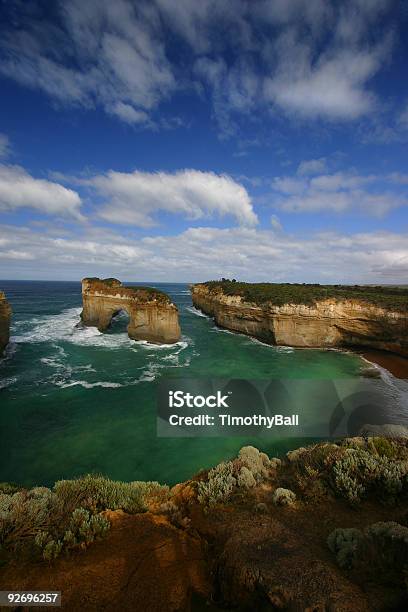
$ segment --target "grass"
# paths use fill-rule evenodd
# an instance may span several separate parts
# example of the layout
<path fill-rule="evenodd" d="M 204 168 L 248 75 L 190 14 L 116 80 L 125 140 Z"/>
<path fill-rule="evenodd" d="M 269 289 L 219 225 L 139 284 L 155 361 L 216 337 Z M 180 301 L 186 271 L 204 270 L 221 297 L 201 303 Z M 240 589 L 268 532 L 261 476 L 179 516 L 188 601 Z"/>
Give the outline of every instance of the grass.
<path fill-rule="evenodd" d="M 261 305 L 271 304 L 279 306 L 289 303 L 311 305 L 319 301 L 331 298 L 338 300 L 352 299 L 385 308 L 403 312 L 408 311 L 408 287 L 388 286 L 330 285 L 286 283 L 248 283 L 225 279 L 210 281 L 202 284 L 209 288 L 211 292 L 217 293 L 221 292 L 225 295 L 240 296 L 246 301 Z"/>

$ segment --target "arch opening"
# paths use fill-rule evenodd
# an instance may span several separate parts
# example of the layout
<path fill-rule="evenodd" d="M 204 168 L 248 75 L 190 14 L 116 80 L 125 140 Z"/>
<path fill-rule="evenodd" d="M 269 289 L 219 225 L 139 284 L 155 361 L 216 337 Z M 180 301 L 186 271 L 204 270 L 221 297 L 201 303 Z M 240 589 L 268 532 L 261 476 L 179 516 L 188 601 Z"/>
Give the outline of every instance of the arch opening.
<path fill-rule="evenodd" d="M 110 321 L 107 332 L 111 334 L 127 333 L 130 321 L 130 317 L 128 312 L 124 307 L 113 312 Z"/>

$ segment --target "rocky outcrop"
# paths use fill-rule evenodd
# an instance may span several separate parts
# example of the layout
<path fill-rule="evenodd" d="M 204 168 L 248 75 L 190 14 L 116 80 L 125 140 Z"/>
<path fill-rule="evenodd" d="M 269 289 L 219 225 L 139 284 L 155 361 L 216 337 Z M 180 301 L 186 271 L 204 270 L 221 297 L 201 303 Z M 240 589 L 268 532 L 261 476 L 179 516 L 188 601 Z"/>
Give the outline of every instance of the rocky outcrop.
<path fill-rule="evenodd" d="M 356 299 L 346 299 L 330 298 L 318 300 L 312 304 L 296 304 L 290 303 L 278 305 L 268 302 L 259 305 L 255 303 L 244 301 L 241 295 L 225 295 L 222 290 L 209 288 L 206 284 L 196 284 L 191 287 L 192 298 L 194 306 L 213 317 L 217 325 L 224 328 L 249 335 L 271 344 L 298 347 L 366 347 L 393 352 L 408 357 L 408 312 L 393 310 Z"/>
<path fill-rule="evenodd" d="M 9 341 L 10 333 L 10 325 L 11 315 L 12 311 L 10 306 L 6 299 L 5 294 L 0 290 L 0 357 L 2 356 L 5 349 Z"/>
<path fill-rule="evenodd" d="M 84 325 L 97 327 L 101 332 L 106 331 L 110 325 L 113 317 L 121 311 L 125 311 L 129 314 L 128 336 L 135 340 L 143 340 L 159 344 L 176 343 L 180 337 L 180 328 L 178 318 L 178 310 L 166 293 L 147 287 L 125 287 L 116 279 L 84 278 L 82 284 L 83 310 L 81 314 L 81 318 Z"/>

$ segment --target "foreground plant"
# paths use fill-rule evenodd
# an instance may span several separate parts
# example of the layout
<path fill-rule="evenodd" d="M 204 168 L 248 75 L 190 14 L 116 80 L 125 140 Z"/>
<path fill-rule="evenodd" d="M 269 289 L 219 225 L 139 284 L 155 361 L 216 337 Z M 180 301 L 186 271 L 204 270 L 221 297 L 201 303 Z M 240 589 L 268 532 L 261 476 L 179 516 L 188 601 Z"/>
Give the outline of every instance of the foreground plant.
<path fill-rule="evenodd" d="M 11 492 L 0 492 L 0 542 L 3 555 L 13 554 L 18 556 L 33 557 L 40 555 L 47 560 L 55 559 L 63 550 L 87 546 L 96 539 L 104 536 L 110 527 L 109 521 L 100 513 L 106 509 L 114 510 L 121 509 L 129 513 L 146 512 L 148 499 L 161 494 L 167 495 L 169 489 L 154 482 L 118 482 L 96 475 L 87 475 L 78 479 L 58 481 L 52 489 L 45 487 L 36 487 L 30 490 L 22 489 L 16 492 L 12 489 L 2 488 Z"/>

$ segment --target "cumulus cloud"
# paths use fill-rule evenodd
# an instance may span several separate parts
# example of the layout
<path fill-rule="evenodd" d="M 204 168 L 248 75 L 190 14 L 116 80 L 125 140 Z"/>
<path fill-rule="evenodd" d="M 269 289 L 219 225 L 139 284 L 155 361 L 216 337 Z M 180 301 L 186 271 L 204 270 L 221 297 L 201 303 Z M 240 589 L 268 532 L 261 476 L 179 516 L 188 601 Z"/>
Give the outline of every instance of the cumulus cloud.
<path fill-rule="evenodd" d="M 377 102 L 369 80 L 380 71 L 390 54 L 392 25 L 386 19 L 393 0 L 354 1 L 292 0 L 260 0 L 256 3 L 240 0 L 221 2 L 214 0 L 115 0 L 87 0 L 86 5 L 79 0 L 59 0 L 51 22 L 41 8 L 41 3 L 19 4 L 18 28 L 13 29 L 4 24 L 0 41 L 0 73 L 28 86 L 40 89 L 61 104 L 79 105 L 88 108 L 99 106 L 126 123 L 151 126 L 155 109 L 178 90 L 208 92 L 219 128 L 225 137 L 236 133 L 238 115 L 253 117 L 253 110 L 264 110 L 306 118 L 332 120 L 353 120 L 374 111 Z M 381 19 L 383 39 L 371 35 Z M 5 6 L 12 16 L 3 23 L 16 24 L 13 10 Z M 173 52 L 180 42 L 183 54 Z"/>
<path fill-rule="evenodd" d="M 115 276 L 128 281 L 201 281 L 223 276 L 252 281 L 345 282 L 353 283 L 402 282 L 408 273 L 408 235 L 385 232 L 364 233 L 349 235 L 334 232 L 318 233 L 302 238 L 279 231 L 237 227 L 228 229 L 208 228 L 191 228 L 174 236 L 154 236 L 131 240 L 110 232 L 93 230 L 79 237 L 67 236 L 61 229 L 60 234 L 21 227 L 0 227 L 0 275 L 12 274 L 13 278 L 54 278 L 79 279 L 86 275 Z M 22 254 L 17 260 L 15 254 Z"/>
<path fill-rule="evenodd" d="M 275 202 L 281 209 L 287 212 L 307 213 L 314 212 L 333 212 L 337 213 L 352 212 L 362 212 L 369 215 L 381 217 L 393 209 L 408 205 L 408 198 L 395 189 L 395 185 L 404 184 L 405 175 L 395 173 L 387 176 L 365 175 L 360 175 L 350 172 L 339 172 L 331 174 L 326 174 L 308 177 L 276 177 L 273 182 L 273 188 L 278 195 Z"/>
<path fill-rule="evenodd" d="M 232 216 L 241 225 L 255 225 L 257 221 L 248 192 L 243 186 L 227 175 L 218 175 L 212 172 L 203 172 L 196 170 L 184 170 L 173 173 L 158 172 L 154 173 L 135 171 L 131 173 L 124 173 L 111 170 L 106 174 L 93 177 L 86 183 L 103 197 L 105 203 L 98 213 L 101 217 L 111 222 L 124 225 L 130 224 L 142 227 L 148 227 L 156 224 L 155 213 L 162 211 L 173 214 L 180 214 L 189 219 L 218 216 Z"/>
<path fill-rule="evenodd" d="M 11 150 L 10 143 L 8 136 L 2 133 L 0 133 L 0 158 L 4 158 L 9 156 Z"/>
<path fill-rule="evenodd" d="M 0 210 L 5 211 L 11 211 L 27 207 L 32 208 L 40 212 L 50 215 L 54 215 L 73 218 L 77 220 L 82 220 L 83 218 L 80 212 L 81 200 L 78 193 L 57 183 L 42 179 L 34 178 L 21 167 L 17 166 L 12 166 L 0 165 Z"/>

